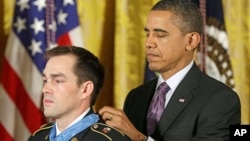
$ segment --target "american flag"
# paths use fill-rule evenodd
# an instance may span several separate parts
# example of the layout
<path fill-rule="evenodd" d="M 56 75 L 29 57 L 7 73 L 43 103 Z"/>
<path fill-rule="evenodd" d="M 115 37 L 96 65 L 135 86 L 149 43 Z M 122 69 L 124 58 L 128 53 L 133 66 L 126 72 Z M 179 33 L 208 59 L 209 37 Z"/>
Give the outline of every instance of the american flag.
<path fill-rule="evenodd" d="M 45 65 L 45 61 L 43 58 L 43 53 L 50 47 L 57 45 L 68 45 L 83 46 L 81 31 L 80 29 L 75 0 L 17 0 L 15 4 L 13 22 L 12 28 L 8 40 L 4 55 L 3 62 L 2 78 L 0 82 L 0 129 L 1 141 L 26 141 L 30 135 L 40 127 L 45 121 L 41 107 L 42 92 L 41 91 L 43 83 L 41 74 Z"/>

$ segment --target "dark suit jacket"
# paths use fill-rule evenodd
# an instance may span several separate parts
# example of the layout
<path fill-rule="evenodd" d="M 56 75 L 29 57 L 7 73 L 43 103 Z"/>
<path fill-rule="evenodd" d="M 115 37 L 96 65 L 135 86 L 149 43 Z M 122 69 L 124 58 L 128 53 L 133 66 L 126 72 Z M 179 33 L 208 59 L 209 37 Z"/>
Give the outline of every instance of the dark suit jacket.
<path fill-rule="evenodd" d="M 124 134 L 118 130 L 105 124 L 101 121 L 98 121 L 100 122 L 94 124 L 76 135 L 73 137 L 72 137 L 70 141 L 112 141 L 130 141 L 129 137 Z M 53 125 L 53 123 L 49 123 L 43 126 L 30 136 L 31 137 L 27 140 L 30 141 L 49 141 L 49 133 Z M 89 114 L 93 113 L 93 109 L 91 109 L 89 113 L 87 114 Z"/>
<path fill-rule="evenodd" d="M 152 137 L 157 140 L 162 141 L 196 141 L 200 140 L 205 141 L 220 141 L 229 140 L 229 126 L 233 124 L 240 124 L 241 117 L 240 102 L 238 95 L 228 87 L 220 82 L 208 76 L 201 72 L 196 64 L 194 64 L 191 69 L 176 89 L 164 111 L 160 120 Z M 130 91 L 124 103 L 124 110 L 128 117 L 137 129 L 146 135 L 146 117 L 150 103 L 154 93 L 157 82 L 157 78 Z"/>

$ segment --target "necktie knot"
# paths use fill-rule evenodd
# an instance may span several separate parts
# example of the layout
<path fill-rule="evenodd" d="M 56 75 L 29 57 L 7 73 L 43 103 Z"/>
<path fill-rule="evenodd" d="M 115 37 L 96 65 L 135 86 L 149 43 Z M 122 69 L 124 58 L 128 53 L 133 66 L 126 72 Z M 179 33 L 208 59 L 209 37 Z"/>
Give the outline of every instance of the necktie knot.
<path fill-rule="evenodd" d="M 156 92 L 158 96 L 159 94 L 160 97 L 164 96 L 165 98 L 165 94 L 169 91 L 170 88 L 166 82 L 162 82 L 158 87 Z"/>
<path fill-rule="evenodd" d="M 170 88 L 166 82 L 162 82 L 157 88 L 156 90 L 156 94 L 151 103 L 149 107 L 148 113 L 147 116 L 147 125 L 148 135 L 150 135 L 154 132 L 156 124 L 159 121 L 162 114 L 164 110 L 165 104 L 165 95 L 170 89 Z"/>

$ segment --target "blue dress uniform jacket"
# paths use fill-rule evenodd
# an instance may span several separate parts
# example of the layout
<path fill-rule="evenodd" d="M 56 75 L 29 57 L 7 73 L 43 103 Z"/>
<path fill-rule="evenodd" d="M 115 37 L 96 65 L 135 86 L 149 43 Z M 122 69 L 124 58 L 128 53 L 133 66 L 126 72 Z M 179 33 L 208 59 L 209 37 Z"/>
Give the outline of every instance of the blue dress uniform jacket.
<path fill-rule="evenodd" d="M 120 131 L 112 127 L 105 124 L 101 121 L 98 121 L 98 122 L 92 125 L 79 133 L 71 138 L 70 141 L 131 141 L 129 137 L 124 134 Z M 28 140 L 29 141 L 49 141 L 49 135 L 51 129 L 52 129 L 54 122 L 43 125 L 37 131 L 33 133 Z M 94 113 L 93 112 L 92 108 L 91 110 L 88 114 Z"/>
<path fill-rule="evenodd" d="M 102 123 L 103 122 L 99 122 L 94 124 L 88 128 L 77 134 L 76 136 L 72 137 L 70 141 L 130 141 L 129 137 L 124 134 L 116 129 L 107 125 Z M 53 125 L 53 123 L 49 123 L 43 126 L 32 135 L 28 140 L 29 141 L 49 141 L 49 132 Z"/>

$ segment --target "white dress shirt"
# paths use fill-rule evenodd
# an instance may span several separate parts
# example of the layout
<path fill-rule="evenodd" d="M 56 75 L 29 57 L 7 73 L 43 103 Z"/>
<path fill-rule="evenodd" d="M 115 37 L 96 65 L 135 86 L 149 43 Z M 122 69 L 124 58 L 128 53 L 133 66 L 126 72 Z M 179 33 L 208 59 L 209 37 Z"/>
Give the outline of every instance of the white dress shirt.
<path fill-rule="evenodd" d="M 75 123 L 79 121 L 89 112 L 90 108 L 89 108 L 79 116 L 69 125 L 68 126 L 66 129 L 73 125 Z M 56 135 L 59 135 L 61 132 L 58 127 L 57 124 L 58 123 L 54 123 L 56 124 Z"/>

